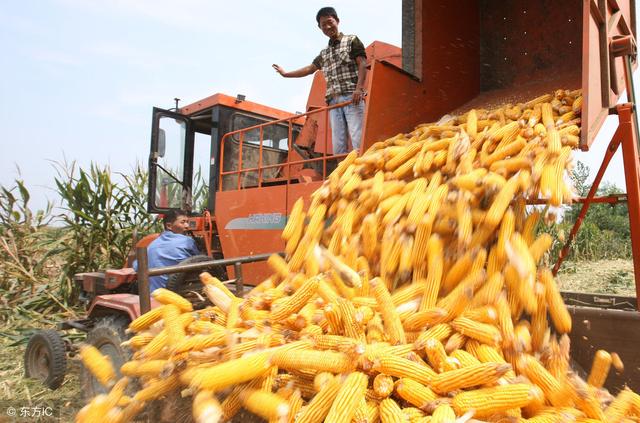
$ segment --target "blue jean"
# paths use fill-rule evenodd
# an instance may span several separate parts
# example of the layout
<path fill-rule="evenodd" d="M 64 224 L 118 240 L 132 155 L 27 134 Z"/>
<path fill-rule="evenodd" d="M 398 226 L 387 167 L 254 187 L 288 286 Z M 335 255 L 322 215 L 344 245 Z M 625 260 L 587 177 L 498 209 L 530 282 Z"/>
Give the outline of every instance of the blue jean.
<path fill-rule="evenodd" d="M 350 104 L 343 107 L 330 110 L 330 118 L 332 130 L 332 136 L 333 154 L 343 154 L 348 152 L 347 134 L 349 135 L 353 149 L 360 150 L 361 142 L 364 111 L 364 99 L 358 105 Z M 335 104 L 351 100 L 352 94 L 335 96 L 329 100 L 329 105 Z"/>

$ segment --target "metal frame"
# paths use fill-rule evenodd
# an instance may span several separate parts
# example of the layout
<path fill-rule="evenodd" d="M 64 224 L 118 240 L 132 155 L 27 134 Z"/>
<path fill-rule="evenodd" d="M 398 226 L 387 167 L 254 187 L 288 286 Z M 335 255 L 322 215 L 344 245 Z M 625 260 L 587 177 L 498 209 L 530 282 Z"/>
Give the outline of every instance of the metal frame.
<path fill-rule="evenodd" d="M 610 114 L 617 114 L 619 119 L 618 127 L 610 142 L 594 181 L 588 194 L 583 200 L 583 205 L 577 219 L 553 269 L 554 276 L 557 273 L 564 259 L 568 255 L 572 242 L 576 235 L 591 204 L 597 202 L 601 202 L 595 195 L 611 159 L 621 145 L 627 190 L 626 196 L 628 207 L 631 237 L 632 251 L 640 252 L 640 164 L 638 138 L 638 125 L 635 113 L 635 96 L 632 71 L 632 61 L 636 56 L 636 48 L 635 41 L 631 35 L 612 38 L 610 51 L 613 57 L 623 57 L 626 87 L 630 102 L 617 105 L 609 110 Z M 633 254 L 634 272 L 636 288 L 636 308 L 640 311 L 640 254 Z"/>
<path fill-rule="evenodd" d="M 243 292 L 244 284 L 242 273 L 242 264 L 266 261 L 273 253 L 260 254 L 252 256 L 248 256 L 225 259 L 207 261 L 189 264 L 160 267 L 149 269 L 148 264 L 147 247 L 139 247 L 135 250 L 138 262 L 138 270 L 137 275 L 140 304 L 140 308 L 142 315 L 151 309 L 150 298 L 149 277 L 166 274 L 179 273 L 201 270 L 217 266 L 233 266 L 235 273 L 234 284 L 235 282 L 236 292 Z M 283 255 L 281 252 L 277 254 Z"/>
<path fill-rule="evenodd" d="M 218 191 L 223 191 L 223 176 L 238 175 L 237 190 L 242 190 L 242 176 L 249 172 L 257 172 L 258 176 L 258 183 L 257 187 L 263 187 L 263 171 L 267 169 L 286 167 L 286 183 L 288 186 L 291 182 L 291 168 L 295 165 L 301 165 L 313 162 L 322 162 L 323 166 L 322 179 L 325 180 L 327 176 L 327 160 L 342 159 L 347 154 L 333 155 L 327 154 L 328 140 L 329 131 L 325 131 L 324 142 L 324 150 L 321 157 L 292 161 L 291 156 L 293 140 L 292 138 L 294 121 L 298 121 L 302 118 L 316 114 L 324 113 L 325 128 L 328 128 L 328 112 L 333 109 L 343 107 L 351 103 L 352 100 L 316 109 L 296 116 L 268 122 L 250 127 L 229 132 L 224 135 L 220 147 L 220 163 L 224 163 L 224 149 L 225 143 L 230 139 L 238 143 L 238 169 L 228 171 L 224 171 L 224 165 L 219 166 Z M 263 166 L 262 162 L 264 143 L 264 127 L 271 125 L 283 125 L 284 123 L 288 126 L 288 153 L 286 163 Z M 242 156 L 245 134 L 248 132 L 257 129 L 260 131 L 259 142 L 259 158 L 257 167 L 243 168 Z M 239 133 L 239 141 L 233 137 Z"/>

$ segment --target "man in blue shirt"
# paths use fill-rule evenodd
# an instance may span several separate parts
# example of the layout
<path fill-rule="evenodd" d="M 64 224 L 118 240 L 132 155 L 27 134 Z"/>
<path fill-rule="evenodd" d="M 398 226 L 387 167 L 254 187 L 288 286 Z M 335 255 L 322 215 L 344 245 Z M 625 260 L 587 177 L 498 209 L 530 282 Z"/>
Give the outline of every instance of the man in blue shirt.
<path fill-rule="evenodd" d="M 200 254 L 195 242 L 191 237 L 184 235 L 184 232 L 188 230 L 189 226 L 188 219 L 186 212 L 179 210 L 171 210 L 165 214 L 163 221 L 165 229 L 159 237 L 149 244 L 147 251 L 149 268 L 169 266 L 178 264 L 185 259 L 192 256 Z M 168 275 L 149 276 L 150 292 L 162 287 L 166 287 L 168 279 Z M 134 267 L 137 271 L 137 263 L 134 263 Z"/>

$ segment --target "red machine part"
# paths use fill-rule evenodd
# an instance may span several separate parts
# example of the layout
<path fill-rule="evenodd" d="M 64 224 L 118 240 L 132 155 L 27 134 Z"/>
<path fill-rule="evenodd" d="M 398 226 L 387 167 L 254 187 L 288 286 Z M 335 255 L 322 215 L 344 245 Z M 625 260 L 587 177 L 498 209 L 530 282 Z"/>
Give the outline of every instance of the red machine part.
<path fill-rule="evenodd" d="M 120 294 L 113 294 L 101 295 L 95 298 L 88 310 L 87 314 L 90 318 L 103 316 L 104 315 L 112 315 L 116 313 L 126 315 L 131 320 L 133 320 L 141 315 L 140 300 L 139 295 L 122 293 Z M 151 309 L 155 308 L 161 305 L 161 304 L 151 297 Z"/>

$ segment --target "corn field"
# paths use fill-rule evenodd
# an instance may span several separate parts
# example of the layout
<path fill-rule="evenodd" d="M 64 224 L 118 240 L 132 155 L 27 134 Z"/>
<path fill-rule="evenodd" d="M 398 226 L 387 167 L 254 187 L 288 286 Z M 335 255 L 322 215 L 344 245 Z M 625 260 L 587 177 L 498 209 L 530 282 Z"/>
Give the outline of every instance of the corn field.
<path fill-rule="evenodd" d="M 17 177 L 12 186 L 0 186 L 0 290 L 2 297 L 0 308 L 0 319 L 7 320 L 20 315 L 31 318 L 35 312 L 39 320 L 47 322 L 47 316 L 54 312 L 72 313 L 77 294 L 73 281 L 73 274 L 108 268 L 119 268 L 124 264 L 134 238 L 161 230 L 161 224 L 146 210 L 148 175 L 147 170 L 137 164 L 129 173 L 113 174 L 109 167 L 93 163 L 86 169 L 80 167 L 74 162 L 54 162 L 57 175 L 53 181 L 60 200 L 59 205 L 49 202 L 43 210 L 33 211 L 31 194 L 25 181 Z M 194 201 L 201 206 L 206 203 L 207 188 L 199 170 L 195 178 Z"/>

